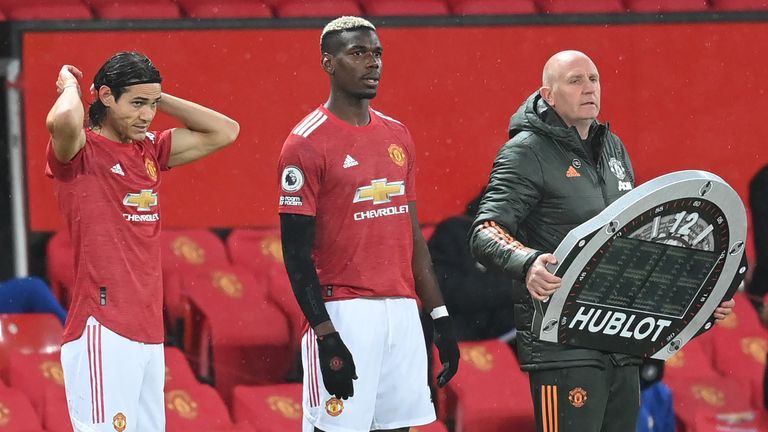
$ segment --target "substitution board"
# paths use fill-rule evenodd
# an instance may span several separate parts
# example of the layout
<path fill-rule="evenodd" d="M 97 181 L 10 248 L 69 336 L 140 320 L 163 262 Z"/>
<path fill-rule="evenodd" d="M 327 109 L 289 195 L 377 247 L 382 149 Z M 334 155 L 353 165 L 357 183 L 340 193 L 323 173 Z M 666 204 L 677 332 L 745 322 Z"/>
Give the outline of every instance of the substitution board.
<path fill-rule="evenodd" d="M 693 337 L 714 325 L 713 311 L 723 300 L 731 298 L 743 279 L 747 266 L 745 254 L 746 212 L 739 195 L 717 175 L 703 171 L 680 171 L 656 178 L 630 191 L 593 218 L 572 230 L 554 252 L 559 263 L 549 269 L 562 279 L 562 285 L 547 302 L 535 301 L 534 332 L 541 340 L 666 360 Z"/>

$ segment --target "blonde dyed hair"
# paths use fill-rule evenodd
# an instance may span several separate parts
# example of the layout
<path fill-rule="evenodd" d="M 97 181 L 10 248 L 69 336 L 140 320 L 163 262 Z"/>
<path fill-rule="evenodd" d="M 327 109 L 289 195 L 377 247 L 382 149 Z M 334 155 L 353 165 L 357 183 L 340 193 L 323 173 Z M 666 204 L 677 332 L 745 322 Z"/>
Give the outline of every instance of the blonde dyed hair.
<path fill-rule="evenodd" d="M 376 31 L 376 27 L 369 21 L 363 18 L 354 16 L 343 16 L 333 20 L 326 25 L 323 29 L 320 40 L 322 46 L 324 38 L 325 40 L 326 35 L 338 32 L 355 29 L 365 28 Z"/>

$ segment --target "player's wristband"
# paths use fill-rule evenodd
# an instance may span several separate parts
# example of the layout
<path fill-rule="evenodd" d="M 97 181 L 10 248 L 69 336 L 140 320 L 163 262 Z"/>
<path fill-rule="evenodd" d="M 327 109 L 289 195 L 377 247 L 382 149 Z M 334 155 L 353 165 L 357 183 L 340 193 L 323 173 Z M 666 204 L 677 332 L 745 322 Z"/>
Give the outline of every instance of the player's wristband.
<path fill-rule="evenodd" d="M 444 305 L 434 308 L 430 313 L 430 315 L 433 320 L 436 320 L 440 318 L 449 316 L 448 311 L 445 305 Z"/>

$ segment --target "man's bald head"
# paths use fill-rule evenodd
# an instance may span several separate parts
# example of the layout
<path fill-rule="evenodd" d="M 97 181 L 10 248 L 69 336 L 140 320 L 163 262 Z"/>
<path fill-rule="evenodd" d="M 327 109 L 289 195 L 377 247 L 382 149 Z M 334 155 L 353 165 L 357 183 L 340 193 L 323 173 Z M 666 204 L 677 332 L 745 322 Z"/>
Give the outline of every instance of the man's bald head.
<path fill-rule="evenodd" d="M 545 64 L 542 77 L 543 84 L 539 92 L 542 97 L 558 114 L 568 127 L 575 125 L 583 139 L 587 136 L 590 125 L 597 118 L 600 108 L 600 84 L 598 71 L 591 59 L 582 52 L 570 50 L 556 53 Z"/>
<path fill-rule="evenodd" d="M 595 70 L 596 68 L 591 59 L 585 54 L 579 51 L 573 50 L 566 50 L 554 54 L 544 65 L 542 80 L 542 86 L 551 87 L 555 82 L 557 78 L 561 76 L 569 70 L 569 66 L 576 61 L 588 61 Z"/>

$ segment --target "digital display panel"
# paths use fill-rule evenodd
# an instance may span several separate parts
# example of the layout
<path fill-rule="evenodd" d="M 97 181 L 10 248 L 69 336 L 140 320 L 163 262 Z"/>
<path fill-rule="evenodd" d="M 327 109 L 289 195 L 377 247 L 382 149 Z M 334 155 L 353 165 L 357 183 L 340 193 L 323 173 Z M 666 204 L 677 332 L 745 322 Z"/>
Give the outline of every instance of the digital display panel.
<path fill-rule="evenodd" d="M 576 298 L 577 302 L 598 304 L 668 316 L 681 317 L 718 260 L 719 253 L 618 236 L 602 258 L 584 279 L 581 290 Z"/>

